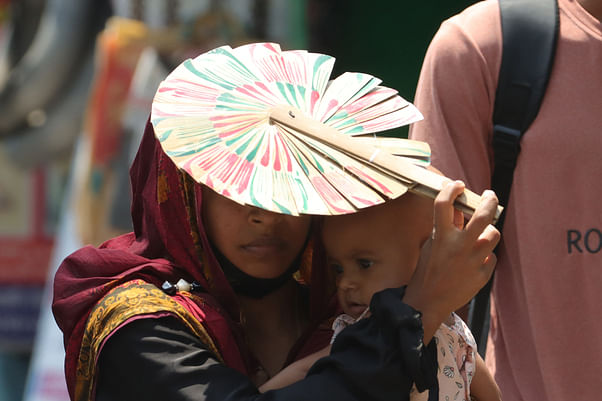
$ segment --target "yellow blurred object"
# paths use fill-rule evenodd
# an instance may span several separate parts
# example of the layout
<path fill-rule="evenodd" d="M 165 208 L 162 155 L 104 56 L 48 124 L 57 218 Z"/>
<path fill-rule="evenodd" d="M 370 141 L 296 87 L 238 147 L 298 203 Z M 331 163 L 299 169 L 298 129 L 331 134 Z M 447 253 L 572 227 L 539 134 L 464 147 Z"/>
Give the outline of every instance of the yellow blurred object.
<path fill-rule="evenodd" d="M 123 145 L 122 117 L 126 106 L 130 86 L 141 53 L 148 44 L 148 30 L 143 22 L 113 16 L 108 22 L 106 29 L 98 36 L 96 47 L 96 69 L 84 125 L 85 145 L 82 150 L 86 152 L 84 164 L 77 173 L 75 197 L 78 231 L 83 243 L 97 245 L 107 239 L 122 233 L 111 227 L 109 216 L 112 197 L 116 196 L 114 183 L 116 173 L 112 165 Z"/>
<path fill-rule="evenodd" d="M 130 43 L 135 42 L 139 43 L 148 39 L 149 31 L 145 23 L 135 20 L 119 17 L 111 17 L 107 22 L 104 34 L 111 35 L 122 45 L 126 46 Z"/>

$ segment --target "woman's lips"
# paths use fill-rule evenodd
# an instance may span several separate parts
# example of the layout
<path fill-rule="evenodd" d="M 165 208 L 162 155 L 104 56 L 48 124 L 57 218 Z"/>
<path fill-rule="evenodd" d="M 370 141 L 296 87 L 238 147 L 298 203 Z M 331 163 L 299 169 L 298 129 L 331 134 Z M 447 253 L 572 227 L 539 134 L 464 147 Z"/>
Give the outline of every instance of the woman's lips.
<path fill-rule="evenodd" d="M 254 240 L 242 246 L 244 250 L 258 256 L 268 256 L 271 254 L 278 253 L 284 248 L 285 244 L 281 239 L 274 237 L 267 237 Z"/>

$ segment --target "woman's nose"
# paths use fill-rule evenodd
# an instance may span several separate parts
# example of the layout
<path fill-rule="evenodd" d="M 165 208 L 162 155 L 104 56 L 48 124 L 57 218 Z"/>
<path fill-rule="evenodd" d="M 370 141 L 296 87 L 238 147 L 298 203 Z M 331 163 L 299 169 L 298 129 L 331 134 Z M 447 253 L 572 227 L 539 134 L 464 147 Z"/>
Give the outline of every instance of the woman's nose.
<path fill-rule="evenodd" d="M 280 221 L 284 216 L 281 214 L 268 211 L 258 208 L 253 208 L 249 213 L 249 222 L 254 224 L 258 224 L 271 225 L 276 223 Z"/>

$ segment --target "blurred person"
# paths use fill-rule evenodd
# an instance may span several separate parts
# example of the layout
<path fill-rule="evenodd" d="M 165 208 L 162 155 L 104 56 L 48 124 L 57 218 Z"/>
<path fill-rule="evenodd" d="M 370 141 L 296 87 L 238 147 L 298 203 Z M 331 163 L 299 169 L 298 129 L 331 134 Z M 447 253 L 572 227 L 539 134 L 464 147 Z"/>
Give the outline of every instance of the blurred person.
<path fill-rule="evenodd" d="M 492 289 L 491 322 L 485 360 L 500 387 L 504 400 L 593 400 L 599 398 L 598 372 L 602 369 L 602 340 L 595 334 L 601 327 L 598 317 L 602 296 L 599 289 L 602 285 L 602 223 L 600 201 L 602 189 L 596 182 L 602 166 L 600 159 L 602 116 L 602 73 L 602 0 L 559 0 L 560 28 L 553 68 L 545 96 L 538 115 L 522 139 L 498 255 L 499 260 Z M 495 0 L 479 2 L 443 23 L 429 46 L 420 77 L 415 100 L 426 119 L 410 128 L 410 138 L 427 141 L 432 147 L 434 164 L 446 175 L 463 180 L 477 191 L 490 187 L 492 172 L 492 115 L 501 60 L 502 44 L 499 7 Z"/>

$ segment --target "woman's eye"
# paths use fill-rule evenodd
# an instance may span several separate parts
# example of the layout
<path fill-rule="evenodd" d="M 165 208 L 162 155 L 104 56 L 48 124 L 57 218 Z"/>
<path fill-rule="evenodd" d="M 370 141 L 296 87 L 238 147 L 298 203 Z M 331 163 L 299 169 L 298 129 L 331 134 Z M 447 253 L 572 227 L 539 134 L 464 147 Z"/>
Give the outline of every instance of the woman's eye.
<path fill-rule="evenodd" d="M 358 259 L 357 262 L 359 266 L 363 269 L 365 269 L 369 268 L 373 265 L 373 261 L 366 259 Z"/>
<path fill-rule="evenodd" d="M 331 264 L 331 268 L 335 271 L 336 274 L 342 274 L 343 272 L 343 267 L 339 264 Z"/>

